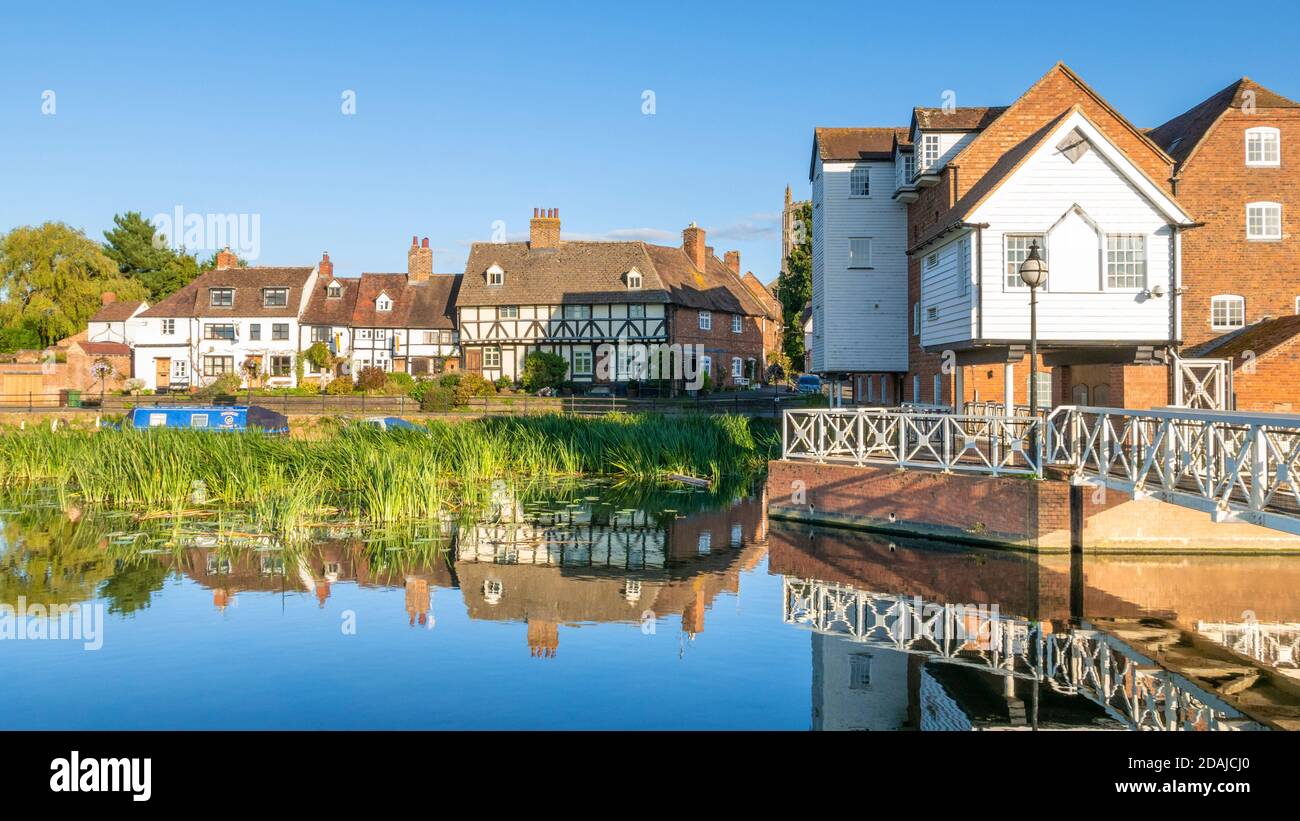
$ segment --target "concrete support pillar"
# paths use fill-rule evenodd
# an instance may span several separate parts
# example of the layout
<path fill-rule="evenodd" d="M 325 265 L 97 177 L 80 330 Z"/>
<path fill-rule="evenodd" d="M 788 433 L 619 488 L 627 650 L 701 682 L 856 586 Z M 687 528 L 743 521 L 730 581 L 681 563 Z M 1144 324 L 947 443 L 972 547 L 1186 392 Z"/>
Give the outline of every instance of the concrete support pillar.
<path fill-rule="evenodd" d="M 1007 416 L 1013 416 L 1015 412 L 1015 399 L 1014 401 L 1015 389 L 1014 364 L 1009 362 L 1004 365 L 1004 414 Z"/>

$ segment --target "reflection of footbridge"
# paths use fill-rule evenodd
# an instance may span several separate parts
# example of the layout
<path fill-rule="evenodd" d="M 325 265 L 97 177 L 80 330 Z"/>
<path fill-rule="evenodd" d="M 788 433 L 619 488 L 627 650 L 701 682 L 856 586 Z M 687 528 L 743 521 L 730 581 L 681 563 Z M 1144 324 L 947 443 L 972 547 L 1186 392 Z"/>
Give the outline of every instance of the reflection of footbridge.
<path fill-rule="evenodd" d="M 1066 695 L 1079 695 L 1102 707 L 1109 716 L 1133 729 L 1172 730 L 1261 730 L 1264 726 L 1189 679 L 1164 668 L 1105 631 L 1087 628 L 1056 632 L 1050 623 L 1005 616 L 994 606 L 937 603 L 907 596 L 869 592 L 845 585 L 785 577 L 783 581 L 783 616 L 786 623 L 879 648 L 920 655 L 941 663 L 970 666 L 992 674 L 1033 681 Z"/>

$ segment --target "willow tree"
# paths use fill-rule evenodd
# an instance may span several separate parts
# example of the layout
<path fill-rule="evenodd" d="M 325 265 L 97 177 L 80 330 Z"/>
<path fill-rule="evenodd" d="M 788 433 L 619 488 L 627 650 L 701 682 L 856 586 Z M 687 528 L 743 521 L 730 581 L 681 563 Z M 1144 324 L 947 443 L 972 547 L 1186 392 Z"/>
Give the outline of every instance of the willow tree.
<path fill-rule="evenodd" d="M 101 246 L 76 229 L 59 222 L 48 222 L 38 226 L 23 226 L 14 229 L 0 239 L 0 327 L 31 329 L 44 346 L 84 330 L 90 317 L 100 309 L 102 294 L 112 292 L 120 299 L 144 300 L 149 291 L 138 281 L 121 273 L 117 264 L 105 254 Z"/>

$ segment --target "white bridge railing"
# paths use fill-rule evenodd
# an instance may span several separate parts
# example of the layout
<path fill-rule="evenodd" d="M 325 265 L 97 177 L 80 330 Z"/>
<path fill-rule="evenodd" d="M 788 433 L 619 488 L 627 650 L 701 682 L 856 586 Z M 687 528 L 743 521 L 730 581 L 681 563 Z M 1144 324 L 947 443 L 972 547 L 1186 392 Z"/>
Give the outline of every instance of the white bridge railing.
<path fill-rule="evenodd" d="M 933 413 L 875 408 L 786 410 L 782 422 L 783 459 L 860 465 L 879 464 L 953 472 L 962 471 L 995 475 L 1040 475 L 1050 465 L 1067 470 L 1074 485 L 1098 485 L 1209 512 L 1217 522 L 1244 521 L 1300 535 L 1300 416 L 1186 409 L 1136 410 L 1062 405 L 1044 416 Z"/>

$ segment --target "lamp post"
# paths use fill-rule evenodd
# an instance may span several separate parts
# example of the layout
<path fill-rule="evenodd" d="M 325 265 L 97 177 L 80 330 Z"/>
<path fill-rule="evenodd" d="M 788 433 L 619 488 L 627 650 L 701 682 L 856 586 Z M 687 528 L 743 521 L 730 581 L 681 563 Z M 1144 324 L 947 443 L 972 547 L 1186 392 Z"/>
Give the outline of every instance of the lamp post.
<path fill-rule="evenodd" d="M 1026 257 L 1019 267 L 1018 272 L 1021 279 L 1031 290 L 1030 304 L 1030 414 L 1037 416 L 1038 410 L 1036 302 L 1036 290 L 1046 282 L 1048 271 L 1046 263 L 1040 256 L 1037 242 L 1033 241 Z"/>

